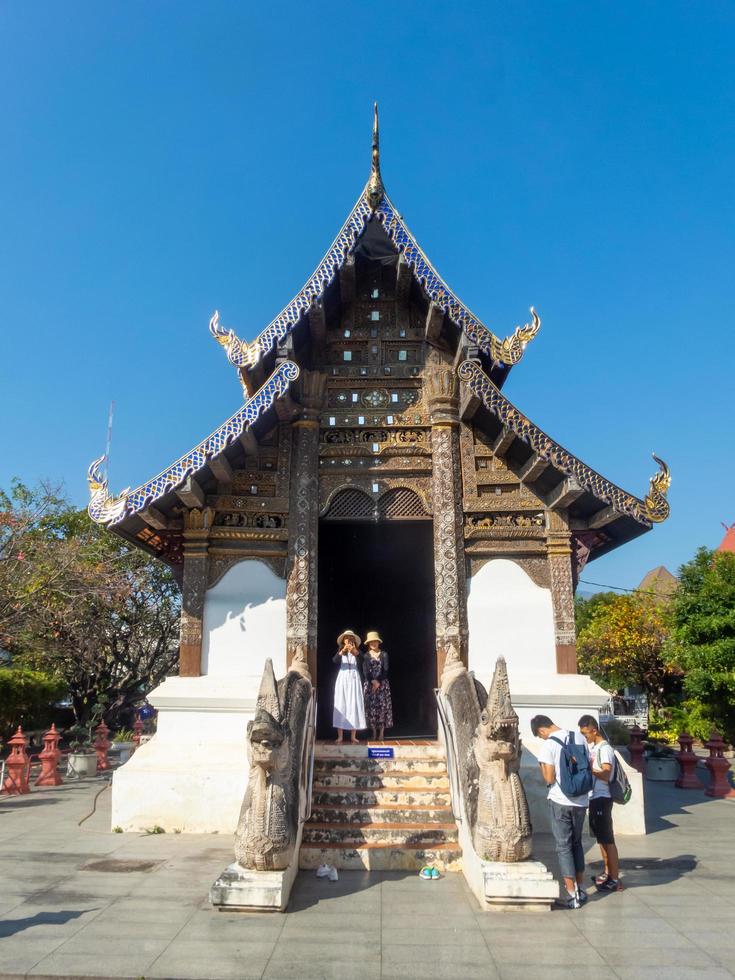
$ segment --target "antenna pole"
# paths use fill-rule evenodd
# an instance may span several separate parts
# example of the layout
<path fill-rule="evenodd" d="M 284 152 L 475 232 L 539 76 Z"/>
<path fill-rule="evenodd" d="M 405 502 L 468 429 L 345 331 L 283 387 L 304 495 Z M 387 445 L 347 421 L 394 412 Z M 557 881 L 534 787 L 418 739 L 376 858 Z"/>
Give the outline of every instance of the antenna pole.
<path fill-rule="evenodd" d="M 106 478 L 109 478 L 109 466 L 112 438 L 112 431 L 115 402 L 112 400 L 109 406 L 105 456 L 105 462 Z"/>

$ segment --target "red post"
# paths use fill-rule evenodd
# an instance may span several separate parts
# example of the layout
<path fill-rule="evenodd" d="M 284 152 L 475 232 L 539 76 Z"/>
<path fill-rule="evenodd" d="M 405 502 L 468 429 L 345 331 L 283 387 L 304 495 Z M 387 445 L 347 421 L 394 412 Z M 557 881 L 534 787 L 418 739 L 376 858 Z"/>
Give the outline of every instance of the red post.
<path fill-rule="evenodd" d="M 692 748 L 694 739 L 686 731 L 678 737 L 680 751 L 675 755 L 679 766 L 679 775 L 675 782 L 675 787 L 687 789 L 702 789 L 702 784 L 696 773 L 697 757 Z"/>
<path fill-rule="evenodd" d="M 719 733 L 714 728 L 709 739 L 704 746 L 709 749 L 710 755 L 704 762 L 711 775 L 711 784 L 705 790 L 705 795 L 721 798 L 728 797 L 735 797 L 735 792 L 729 783 L 728 774 L 731 767 L 729 761 L 724 758 L 724 751 L 727 746 Z"/>
<path fill-rule="evenodd" d="M 56 786 L 62 784 L 63 780 L 58 771 L 58 765 L 61 755 L 58 745 L 60 738 L 60 734 L 52 723 L 51 728 L 43 735 L 44 748 L 38 757 L 41 763 L 41 771 L 34 783 L 38 786 Z"/>
<path fill-rule="evenodd" d="M 628 747 L 630 755 L 631 766 L 639 772 L 644 772 L 643 757 L 644 749 L 643 736 L 643 732 L 636 723 L 630 731 L 630 739 Z"/>
<path fill-rule="evenodd" d="M 134 734 L 132 740 L 136 749 L 139 747 L 142 734 L 144 730 L 144 722 L 137 715 L 133 727 Z"/>
<path fill-rule="evenodd" d="M 11 748 L 11 752 L 6 761 L 6 777 L 0 792 L 7 793 L 13 795 L 25 794 L 30 792 L 29 776 L 30 772 L 30 760 L 27 750 L 28 741 L 19 726 L 14 736 L 8 740 L 8 744 Z"/>
<path fill-rule="evenodd" d="M 96 736 L 93 746 L 97 755 L 97 772 L 104 771 L 110 769 L 110 763 L 108 759 L 108 751 L 111 744 L 108 737 L 109 733 L 109 728 L 102 720 L 95 730 Z"/>

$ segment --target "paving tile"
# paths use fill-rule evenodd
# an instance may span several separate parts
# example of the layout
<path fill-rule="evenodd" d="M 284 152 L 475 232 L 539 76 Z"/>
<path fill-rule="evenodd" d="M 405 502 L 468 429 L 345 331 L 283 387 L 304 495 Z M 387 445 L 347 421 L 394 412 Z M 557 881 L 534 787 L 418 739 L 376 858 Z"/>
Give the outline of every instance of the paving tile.
<path fill-rule="evenodd" d="M 652 946 L 647 948 L 632 948 L 627 945 L 597 949 L 612 968 L 657 967 L 688 968 L 701 969 L 718 966 L 717 962 L 695 946 L 687 948 L 665 948 Z"/>
<path fill-rule="evenodd" d="M 689 966 L 652 966 L 616 967 L 615 972 L 620 980 L 705 980 L 732 980 L 733 974 L 725 968 L 713 966 L 709 963 L 703 963 L 701 967 Z"/>
<path fill-rule="evenodd" d="M 100 977 L 100 971 L 104 970 L 104 978 L 117 977 L 134 978 L 146 975 L 151 964 L 156 957 L 134 951 L 129 949 L 125 956 L 115 956 L 99 950 L 92 954 L 65 954 L 54 952 L 44 958 L 28 971 L 28 975 L 81 977 Z"/>
<path fill-rule="evenodd" d="M 606 966 L 602 967 L 595 966 L 594 971 L 590 971 L 589 967 L 549 965 L 538 968 L 537 976 L 542 980 L 619 980 L 617 973 L 611 968 Z M 531 980 L 528 967 L 521 965 L 505 965 L 499 965 L 500 980 Z"/>
<path fill-rule="evenodd" d="M 263 974 L 263 980 L 379 980 L 381 976 L 381 965 L 379 960 L 374 960 L 367 962 L 355 962 L 351 960 L 330 962 L 302 962 L 298 960 L 281 961 L 274 962 L 272 958 L 267 965 Z M 424 980 L 426 980 L 426 973 L 423 974 Z"/>
<path fill-rule="evenodd" d="M 571 963 L 577 966 L 585 966 L 589 970 L 606 965 L 601 955 L 589 944 L 578 940 L 571 948 L 568 944 L 556 946 L 529 945 L 519 938 L 515 945 L 491 945 L 492 958 L 500 968 L 504 965 L 524 964 L 536 970 L 548 966 L 564 966 Z"/>
<path fill-rule="evenodd" d="M 260 980 L 269 958 L 260 958 L 222 957 L 218 951 L 213 951 L 211 956 L 188 957 L 183 959 L 174 955 L 163 954 L 146 972 L 146 978 L 166 978 L 188 980 Z"/>
<path fill-rule="evenodd" d="M 380 958 L 380 943 L 362 939 L 361 937 L 344 933 L 341 942 L 321 943 L 296 939 L 276 944 L 270 962 L 299 960 L 304 963 L 335 962 L 345 963 L 358 960 L 368 962 Z"/>
<path fill-rule="evenodd" d="M 398 928 L 384 927 L 380 936 L 384 950 L 389 947 L 396 945 L 414 945 L 421 944 L 431 948 L 438 945 L 472 947 L 479 946 L 486 948 L 486 942 L 481 931 L 475 925 L 471 928 L 466 928 L 447 926 L 444 922 L 427 924 L 411 924 L 407 922 Z"/>
<path fill-rule="evenodd" d="M 493 978 L 498 977 L 498 972 L 488 949 L 477 946 L 463 948 L 451 946 L 447 947 L 432 947 L 428 957 L 425 947 L 421 945 L 398 945 L 383 948 L 382 961 L 382 977 L 398 977 L 410 980 L 417 978 L 424 980 L 429 976 L 438 980 L 462 980 L 473 977 Z"/>

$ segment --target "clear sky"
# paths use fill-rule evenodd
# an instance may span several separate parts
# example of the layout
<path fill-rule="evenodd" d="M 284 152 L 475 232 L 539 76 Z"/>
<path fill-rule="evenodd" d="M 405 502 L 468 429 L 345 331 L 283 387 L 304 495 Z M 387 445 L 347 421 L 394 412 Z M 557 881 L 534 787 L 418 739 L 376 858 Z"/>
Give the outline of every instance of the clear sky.
<path fill-rule="evenodd" d="M 674 571 L 700 544 L 717 545 L 722 521 L 735 522 L 733 428 L 733 176 L 735 172 L 735 9 L 730 2 L 562 2 L 403 3 L 69 2 L 4 2 L 0 6 L 1 141 L 0 146 L 1 486 L 12 478 L 62 480 L 74 501 L 86 503 L 86 465 L 104 450 L 108 403 L 116 403 L 110 474 L 113 491 L 148 479 L 223 421 L 240 404 L 239 382 L 206 328 L 213 309 L 243 337 L 253 337 L 291 299 L 325 251 L 368 178 L 372 100 L 380 102 L 382 167 L 387 190 L 432 261 L 464 301 L 498 334 L 507 335 L 535 304 L 544 325 L 504 389 L 515 404 L 568 449 L 629 491 L 645 494 L 655 449 L 673 469 L 672 516 L 666 524 L 588 567 L 585 579 L 634 587 L 649 568 L 663 563 Z"/>

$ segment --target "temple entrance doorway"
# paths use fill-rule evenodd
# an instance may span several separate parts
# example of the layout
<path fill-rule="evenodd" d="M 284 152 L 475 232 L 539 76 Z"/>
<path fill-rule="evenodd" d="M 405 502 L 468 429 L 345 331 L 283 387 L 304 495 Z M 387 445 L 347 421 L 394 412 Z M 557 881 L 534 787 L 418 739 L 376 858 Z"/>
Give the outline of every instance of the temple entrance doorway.
<path fill-rule="evenodd" d="M 336 734 L 332 724 L 333 692 L 337 668 L 332 662 L 338 634 L 347 627 L 354 630 L 364 639 L 367 630 L 378 630 L 389 654 L 394 726 L 384 734 L 387 739 L 398 737 L 436 737 L 437 727 L 434 691 L 437 681 L 435 618 L 433 531 L 431 520 L 344 521 L 326 519 L 320 521 L 318 561 L 318 738 L 334 738 Z"/>

